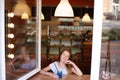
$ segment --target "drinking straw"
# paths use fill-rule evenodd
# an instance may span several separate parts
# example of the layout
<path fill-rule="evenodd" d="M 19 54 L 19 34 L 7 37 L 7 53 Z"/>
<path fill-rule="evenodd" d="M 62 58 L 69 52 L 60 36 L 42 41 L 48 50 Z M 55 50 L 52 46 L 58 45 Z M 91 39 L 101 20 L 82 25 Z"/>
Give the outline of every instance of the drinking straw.
<path fill-rule="evenodd" d="M 55 67 L 57 70 L 58 72 L 59 70 L 54 62 Z"/>

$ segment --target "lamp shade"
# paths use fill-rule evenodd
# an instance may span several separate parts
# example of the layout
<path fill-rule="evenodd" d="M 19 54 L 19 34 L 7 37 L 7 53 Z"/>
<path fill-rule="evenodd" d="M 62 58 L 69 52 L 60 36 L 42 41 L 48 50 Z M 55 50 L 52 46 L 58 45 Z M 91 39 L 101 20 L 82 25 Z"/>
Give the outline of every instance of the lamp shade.
<path fill-rule="evenodd" d="M 42 12 L 41 13 L 41 20 L 44 20 L 45 18 Z"/>
<path fill-rule="evenodd" d="M 28 5 L 25 0 L 20 0 L 13 8 L 14 15 L 18 16 L 22 16 L 23 13 L 25 13 L 29 15 L 30 17 L 31 15 L 31 10 L 29 6 Z"/>
<path fill-rule="evenodd" d="M 29 15 L 25 12 L 21 15 L 21 19 L 29 19 Z"/>
<path fill-rule="evenodd" d="M 82 19 L 82 22 L 91 22 L 91 21 L 90 17 L 88 13 L 85 13 Z"/>
<path fill-rule="evenodd" d="M 61 0 L 57 7 L 56 8 L 54 16 L 61 17 L 73 17 L 74 15 L 73 10 L 68 0 Z"/>

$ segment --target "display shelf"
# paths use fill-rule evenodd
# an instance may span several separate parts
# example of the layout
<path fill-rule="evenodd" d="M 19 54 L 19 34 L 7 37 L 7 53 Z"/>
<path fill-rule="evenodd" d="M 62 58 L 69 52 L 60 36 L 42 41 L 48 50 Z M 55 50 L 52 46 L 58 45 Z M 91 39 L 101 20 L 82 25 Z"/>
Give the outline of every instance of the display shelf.
<path fill-rule="evenodd" d="M 59 46 L 60 44 L 60 39 L 58 35 L 58 37 L 56 36 L 50 36 L 50 46 Z"/>
<path fill-rule="evenodd" d="M 49 55 L 50 54 L 59 54 L 59 47 L 50 47 Z"/>
<path fill-rule="evenodd" d="M 68 31 L 65 35 L 63 31 L 61 34 L 61 31 L 60 31 L 58 36 L 54 35 L 47 36 L 47 34 L 45 38 L 45 34 L 42 38 L 44 37 L 44 39 L 42 39 L 42 42 L 46 41 L 45 42 L 47 43 L 46 48 L 46 57 L 47 55 L 49 59 L 49 56 L 48 55 L 54 54 L 55 56 L 55 54 L 59 55 L 61 51 L 66 49 L 71 51 L 72 55 L 77 54 L 75 53 L 80 53 L 81 56 L 83 53 L 83 50 L 80 49 L 83 49 L 83 38 L 82 34 L 79 35 L 71 34 L 71 31 Z M 45 53 L 45 51 L 41 52 L 44 53 Z M 79 58 L 83 59 L 81 57 Z M 45 48 L 45 45 L 44 46 Z"/>

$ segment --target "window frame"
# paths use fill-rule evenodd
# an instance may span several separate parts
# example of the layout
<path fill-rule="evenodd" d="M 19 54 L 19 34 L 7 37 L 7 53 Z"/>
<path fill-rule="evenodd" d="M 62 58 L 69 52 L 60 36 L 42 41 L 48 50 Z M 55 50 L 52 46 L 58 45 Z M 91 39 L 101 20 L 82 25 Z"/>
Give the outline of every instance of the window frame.
<path fill-rule="evenodd" d="M 91 75 L 90 80 L 99 80 L 99 76 L 100 64 L 100 59 L 101 45 L 101 39 L 102 35 L 101 37 L 102 33 L 102 21 L 103 7 L 102 8 L 103 4 L 103 0 L 99 0 L 98 2 L 98 0 L 94 0 L 94 18 L 93 27 L 94 25 L 93 30 L 93 40 L 92 44 L 93 42 L 92 49 L 92 56 L 91 71 Z"/>
<path fill-rule="evenodd" d="M 0 18 L 1 16 L 0 21 L 0 27 L 1 25 L 0 30 L 0 38 L 1 36 L 0 41 L 0 46 L 2 46 L 0 49 L 0 54 L 1 52 L 0 56 L 1 62 L 0 60 L 0 65 L 3 65 L 1 66 L 0 67 L 0 80 L 6 80 L 6 71 L 5 67 L 6 69 L 5 60 L 5 26 L 4 28 L 5 24 L 5 0 L 2 0 L 0 4 Z M 40 58 L 41 58 L 40 54 L 41 50 L 41 46 L 39 45 L 41 45 L 40 41 L 41 39 L 41 35 L 38 34 L 41 34 L 41 27 L 40 29 L 41 25 L 41 20 L 39 14 L 41 11 L 41 0 L 36 0 L 37 12 L 37 17 L 38 15 L 37 20 L 37 24 L 36 22 L 37 26 L 37 31 L 38 29 L 37 33 L 39 33 L 35 36 L 37 36 L 37 40 L 38 44 L 36 45 L 37 47 L 36 46 L 37 50 L 36 48 L 37 55 L 36 53 L 37 56 L 36 61 L 37 59 L 37 64 L 36 68 L 31 71 L 23 76 L 22 75 L 19 79 L 18 77 L 18 80 L 26 80 L 40 71 L 41 67 L 39 66 L 41 65 Z"/>

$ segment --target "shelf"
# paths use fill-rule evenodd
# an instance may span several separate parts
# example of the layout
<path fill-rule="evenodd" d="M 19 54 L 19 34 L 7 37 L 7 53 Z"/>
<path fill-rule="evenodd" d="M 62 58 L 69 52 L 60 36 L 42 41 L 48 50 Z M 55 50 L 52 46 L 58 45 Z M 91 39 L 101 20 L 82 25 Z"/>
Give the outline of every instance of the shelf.
<path fill-rule="evenodd" d="M 50 47 L 60 47 L 62 45 L 49 45 L 51 46 L 47 46 Z"/>
<path fill-rule="evenodd" d="M 50 54 L 59 54 L 59 47 L 50 47 L 49 55 Z"/>
<path fill-rule="evenodd" d="M 54 51 L 58 51 L 56 53 L 58 54 L 60 54 L 58 53 L 64 49 L 70 49 L 68 50 L 75 49 L 71 51 L 73 52 L 71 53 L 75 53 L 75 51 L 78 52 L 82 52 L 82 50 L 79 50 L 83 48 L 83 38 L 82 34 L 78 35 L 73 34 L 75 35 L 72 34 L 71 36 L 71 33 L 68 35 L 61 34 L 57 36 L 53 35 L 47 36 L 48 35 L 44 36 L 46 35 L 42 36 L 42 40 L 41 44 L 42 42 L 42 47 L 46 47 L 45 46 L 49 49 L 46 49 L 47 54 L 55 53 L 56 52 Z"/>

